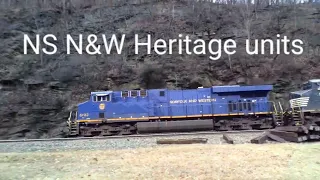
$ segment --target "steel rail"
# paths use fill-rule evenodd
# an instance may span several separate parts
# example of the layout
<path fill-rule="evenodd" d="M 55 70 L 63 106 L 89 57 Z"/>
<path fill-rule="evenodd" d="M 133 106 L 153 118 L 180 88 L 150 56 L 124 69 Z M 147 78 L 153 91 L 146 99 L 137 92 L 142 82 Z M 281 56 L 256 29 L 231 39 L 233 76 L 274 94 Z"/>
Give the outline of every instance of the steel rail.
<path fill-rule="evenodd" d="M 25 142 L 36 142 L 43 141 L 41 142 L 60 141 L 65 141 L 86 140 L 99 140 L 112 139 L 133 138 L 138 138 L 159 137 L 164 137 L 177 136 L 206 135 L 212 135 L 227 134 L 256 133 L 261 133 L 265 131 L 266 130 L 241 130 L 237 131 L 205 131 L 201 132 L 175 133 L 170 133 L 150 134 L 141 134 L 127 135 L 107 136 L 102 136 L 86 137 L 66 138 L 58 138 L 38 139 L 27 139 L 7 140 L 0 140 L 0 143 L 6 143 Z"/>

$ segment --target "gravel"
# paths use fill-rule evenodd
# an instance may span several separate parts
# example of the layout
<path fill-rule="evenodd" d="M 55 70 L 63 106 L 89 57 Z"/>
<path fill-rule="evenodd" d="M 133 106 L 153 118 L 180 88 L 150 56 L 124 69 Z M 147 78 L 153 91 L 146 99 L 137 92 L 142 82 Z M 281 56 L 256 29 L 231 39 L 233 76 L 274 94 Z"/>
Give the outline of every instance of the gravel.
<path fill-rule="evenodd" d="M 170 139 L 193 138 L 208 138 L 207 144 L 227 144 L 222 138 L 222 134 L 207 134 L 205 135 L 201 134 L 199 135 L 179 135 L 172 137 L 130 137 L 126 138 L 106 139 L 94 139 L 78 140 L 56 141 L 48 141 L 26 142 L 12 142 L 0 143 L 0 153 L 11 152 L 19 152 L 17 153 L 26 152 L 50 152 L 59 151 L 82 150 L 92 150 L 115 149 L 125 149 L 146 147 L 161 146 L 167 146 L 165 145 L 157 145 L 156 141 L 159 139 Z M 228 134 L 233 139 L 235 144 L 250 143 L 250 140 L 262 134 L 264 132 L 255 132 L 251 133 Z"/>

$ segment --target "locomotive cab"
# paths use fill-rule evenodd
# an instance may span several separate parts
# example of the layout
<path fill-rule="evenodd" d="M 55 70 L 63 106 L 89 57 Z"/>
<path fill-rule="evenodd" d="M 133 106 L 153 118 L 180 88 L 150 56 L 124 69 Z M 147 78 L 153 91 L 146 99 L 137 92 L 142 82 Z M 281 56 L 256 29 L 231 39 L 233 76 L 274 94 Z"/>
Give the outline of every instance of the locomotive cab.
<path fill-rule="evenodd" d="M 82 103 L 78 104 L 77 109 L 76 111 L 71 111 L 67 122 L 69 127 L 69 134 L 72 135 L 78 135 L 79 133 L 79 125 L 82 123 L 87 124 L 98 123 L 102 122 L 105 118 L 105 113 L 106 107 L 112 100 L 112 91 L 105 91 L 101 92 L 92 92 L 89 100 Z"/>
<path fill-rule="evenodd" d="M 320 79 L 312 79 L 307 82 L 303 84 L 302 89 L 299 91 L 291 92 L 290 95 L 290 108 L 295 109 L 297 108 L 302 110 L 303 111 L 319 111 L 320 107 Z"/>
<path fill-rule="evenodd" d="M 105 114 L 106 108 L 112 101 L 112 91 L 105 91 L 101 92 L 93 92 L 91 93 L 90 100 L 85 102 L 78 105 L 78 116 L 77 120 L 81 122 L 81 120 L 88 122 L 93 121 L 101 120 L 105 118 Z"/>

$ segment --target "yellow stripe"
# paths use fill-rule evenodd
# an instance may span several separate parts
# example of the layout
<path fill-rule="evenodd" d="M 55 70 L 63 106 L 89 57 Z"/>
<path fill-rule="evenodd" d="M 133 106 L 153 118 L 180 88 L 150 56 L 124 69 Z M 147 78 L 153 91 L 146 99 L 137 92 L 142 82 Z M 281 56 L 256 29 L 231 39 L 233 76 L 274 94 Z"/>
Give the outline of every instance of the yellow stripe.
<path fill-rule="evenodd" d="M 253 114 L 273 114 L 273 112 L 259 112 L 257 113 L 250 113 Z"/>
<path fill-rule="evenodd" d="M 78 120 L 75 122 L 81 123 L 85 122 L 89 122 L 92 123 L 90 122 L 94 123 L 96 122 L 97 123 L 102 123 L 102 120 Z"/>
<path fill-rule="evenodd" d="M 141 118 L 116 118 L 106 119 L 109 120 L 149 120 L 149 117 L 145 117 Z"/>
<path fill-rule="evenodd" d="M 108 122 L 108 120 L 117 121 L 129 121 L 144 120 L 149 121 L 147 120 L 153 119 L 157 119 L 178 118 L 182 118 L 199 117 L 205 117 L 222 116 L 231 116 L 240 115 L 244 115 L 244 113 L 233 113 L 229 114 L 205 114 L 185 116 L 168 116 L 152 117 L 134 118 L 115 118 L 107 119 Z M 92 120 L 89 119 L 85 120 L 77 120 L 78 123 L 85 122 L 94 123 L 94 122 L 98 123 L 102 123 L 102 120 Z M 272 114 L 272 112 L 259 112 L 257 113 L 247 113 L 250 114 Z"/>
<path fill-rule="evenodd" d="M 173 118 L 175 116 L 160 116 L 160 118 L 163 118 L 161 119 L 166 118 Z"/>
<path fill-rule="evenodd" d="M 189 115 L 187 116 L 183 116 L 186 117 L 199 117 L 200 116 L 201 117 L 203 115 Z M 174 117 L 176 117 L 175 115 Z"/>
<path fill-rule="evenodd" d="M 159 117 L 149 117 L 149 119 L 159 119 Z"/>

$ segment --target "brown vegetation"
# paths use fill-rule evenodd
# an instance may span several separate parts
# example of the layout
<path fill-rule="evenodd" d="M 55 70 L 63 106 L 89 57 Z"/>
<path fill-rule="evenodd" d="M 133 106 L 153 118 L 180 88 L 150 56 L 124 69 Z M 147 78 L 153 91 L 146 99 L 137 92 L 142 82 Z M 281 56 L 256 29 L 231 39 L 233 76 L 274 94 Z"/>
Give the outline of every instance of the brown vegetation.
<path fill-rule="evenodd" d="M 261 145 L 244 144 L 240 145 L 171 145 L 162 147 L 128 150 L 98 150 L 65 152 L 27 153 L 4 153 L 0 154 L 0 163 L 1 177 L 4 179 L 73 179 L 219 179 L 223 180 L 230 179 L 238 180 L 257 179 L 272 180 L 281 179 L 319 179 L 320 175 L 320 156 L 319 152 L 320 148 L 319 144 L 267 144 Z"/>

